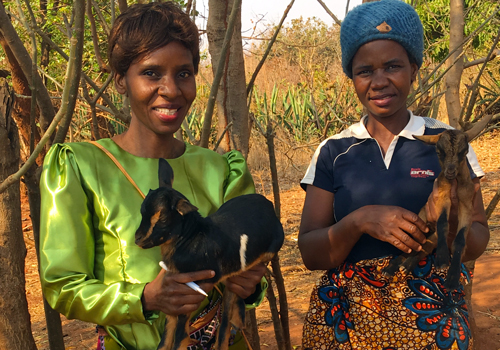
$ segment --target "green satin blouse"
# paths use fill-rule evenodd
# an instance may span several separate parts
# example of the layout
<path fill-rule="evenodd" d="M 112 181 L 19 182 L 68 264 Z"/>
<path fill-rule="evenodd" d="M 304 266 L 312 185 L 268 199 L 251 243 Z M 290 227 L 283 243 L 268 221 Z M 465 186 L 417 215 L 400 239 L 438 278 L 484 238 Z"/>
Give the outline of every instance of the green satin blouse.
<path fill-rule="evenodd" d="M 160 313 L 145 317 L 140 300 L 146 283 L 152 281 L 159 272 L 160 251 L 158 247 L 144 250 L 135 245 L 134 236 L 141 219 L 140 208 L 143 198 L 106 154 L 96 146 L 89 143 L 55 144 L 45 157 L 40 186 L 41 190 L 40 266 L 43 292 L 50 305 L 70 319 L 74 318 L 104 326 L 110 336 L 105 339 L 106 349 L 134 349 L 149 350 L 156 349 L 164 329 L 164 315 Z M 175 173 L 174 187 L 198 207 L 201 214 L 205 216 L 213 212 L 226 201 L 236 196 L 254 192 L 254 185 L 244 159 L 239 152 L 233 151 L 223 156 L 206 149 L 186 144 L 185 153 L 180 157 L 168 160 Z M 110 139 L 103 139 L 98 142 L 112 153 L 145 195 L 151 189 L 158 188 L 158 159 L 136 157 L 126 152 Z M 201 306 L 201 311 L 215 295 L 213 291 Z M 245 349 L 237 341 L 231 349 Z M 262 293 L 255 305 L 262 300 Z"/>

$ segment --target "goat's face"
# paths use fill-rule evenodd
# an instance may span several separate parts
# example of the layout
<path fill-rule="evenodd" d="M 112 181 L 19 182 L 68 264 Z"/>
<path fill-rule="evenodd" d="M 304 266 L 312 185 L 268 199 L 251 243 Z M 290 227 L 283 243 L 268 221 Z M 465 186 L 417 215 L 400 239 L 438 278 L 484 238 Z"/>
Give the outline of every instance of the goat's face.
<path fill-rule="evenodd" d="M 456 130 L 450 130 L 443 133 L 436 145 L 436 149 L 442 170 L 445 176 L 448 180 L 452 180 L 456 178 L 463 162 L 465 161 L 468 150 L 468 144 L 467 135 L 463 132 Z"/>
<path fill-rule="evenodd" d="M 142 248 L 149 248 L 160 245 L 170 240 L 174 229 L 180 225 L 184 215 L 192 211 L 196 211 L 199 209 L 193 205 L 179 192 L 172 188 L 173 176 L 173 170 L 165 159 L 159 159 L 159 179 L 160 187 L 155 190 L 150 190 L 148 194 L 145 198 L 141 206 L 141 211 L 142 219 L 140 225 L 135 234 L 135 243 Z"/>
<path fill-rule="evenodd" d="M 452 180 L 456 178 L 463 162 L 466 160 L 466 156 L 468 152 L 468 137 L 466 133 L 458 130 L 447 130 L 437 135 L 432 135 L 418 136 L 414 135 L 415 138 L 429 144 L 435 144 L 438 157 L 444 175 L 448 180 Z"/>
<path fill-rule="evenodd" d="M 180 225 L 184 215 L 190 212 L 199 209 L 194 206 L 179 192 L 171 188 L 165 187 L 150 191 L 143 202 L 141 208 L 142 219 L 140 225 L 135 234 L 135 243 L 142 248 L 149 248 L 160 245 L 173 238 L 174 229 Z"/>

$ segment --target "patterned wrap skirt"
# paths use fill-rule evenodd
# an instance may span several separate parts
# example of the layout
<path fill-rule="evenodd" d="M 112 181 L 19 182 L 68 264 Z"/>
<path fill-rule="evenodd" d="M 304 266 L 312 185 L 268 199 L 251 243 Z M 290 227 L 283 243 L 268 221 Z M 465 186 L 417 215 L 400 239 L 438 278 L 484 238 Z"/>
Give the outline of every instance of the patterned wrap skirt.
<path fill-rule="evenodd" d="M 443 287 L 447 269 L 436 269 L 434 263 L 435 255 L 430 255 L 421 261 L 415 269 L 409 273 L 398 271 L 394 277 L 384 277 L 381 272 L 390 262 L 391 257 L 363 260 L 355 264 L 347 262 L 336 268 L 328 271 L 321 277 L 312 293 L 308 312 L 304 323 L 302 344 L 304 349 L 322 350 L 439 350 L 443 349 L 470 350 L 473 344 L 468 319 L 468 313 L 463 285 L 469 283 L 471 276 L 462 264 L 461 285 L 456 291 L 448 291 Z"/>

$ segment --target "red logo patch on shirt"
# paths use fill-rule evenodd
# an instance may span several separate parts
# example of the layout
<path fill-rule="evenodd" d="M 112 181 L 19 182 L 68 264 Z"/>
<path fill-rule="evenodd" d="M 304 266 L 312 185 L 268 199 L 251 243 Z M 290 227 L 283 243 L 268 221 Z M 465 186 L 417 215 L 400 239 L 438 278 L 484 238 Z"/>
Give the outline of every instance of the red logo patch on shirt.
<path fill-rule="evenodd" d="M 411 168 L 410 176 L 414 178 L 424 178 L 431 177 L 435 176 L 435 175 L 434 171 L 430 170 L 423 170 L 419 168 Z"/>

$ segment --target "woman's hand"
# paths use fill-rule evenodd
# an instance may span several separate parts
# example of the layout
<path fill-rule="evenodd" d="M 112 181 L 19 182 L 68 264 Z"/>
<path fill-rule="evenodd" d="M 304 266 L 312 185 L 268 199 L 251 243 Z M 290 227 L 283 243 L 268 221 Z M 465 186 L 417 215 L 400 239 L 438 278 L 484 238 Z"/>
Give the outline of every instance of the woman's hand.
<path fill-rule="evenodd" d="M 198 309 L 205 296 L 187 286 L 185 283 L 201 280 L 208 279 L 215 275 L 214 271 L 209 270 L 180 274 L 167 274 L 163 268 L 156 278 L 151 282 L 147 284 L 144 290 L 142 300 L 144 310 L 147 311 L 157 310 L 169 315 L 175 316 L 183 314 L 189 314 Z M 213 284 L 209 283 L 199 283 L 200 287 L 207 292 L 213 288 Z"/>
<path fill-rule="evenodd" d="M 417 251 L 421 250 L 421 244 L 425 243 L 426 239 L 425 233 L 429 231 L 425 222 L 416 214 L 403 208 L 395 206 L 375 205 L 371 205 L 360 208 L 356 212 L 356 216 L 360 231 L 366 233 L 379 240 L 387 242 L 404 252 L 409 253 L 413 250 Z"/>
<path fill-rule="evenodd" d="M 240 298 L 245 299 L 252 295 L 256 291 L 256 287 L 260 282 L 266 271 L 266 265 L 263 263 L 261 263 L 256 265 L 249 269 L 229 278 L 224 282 L 226 287 L 231 291 L 238 295 Z"/>

